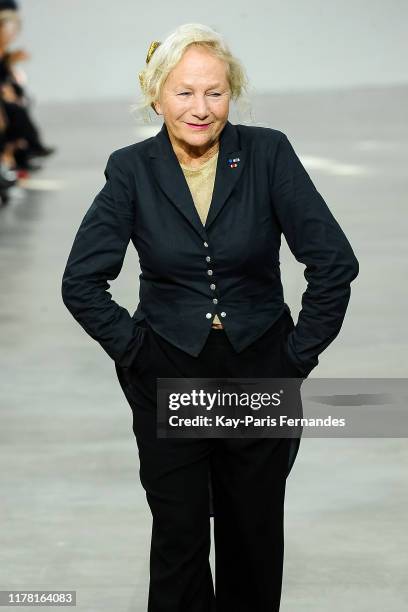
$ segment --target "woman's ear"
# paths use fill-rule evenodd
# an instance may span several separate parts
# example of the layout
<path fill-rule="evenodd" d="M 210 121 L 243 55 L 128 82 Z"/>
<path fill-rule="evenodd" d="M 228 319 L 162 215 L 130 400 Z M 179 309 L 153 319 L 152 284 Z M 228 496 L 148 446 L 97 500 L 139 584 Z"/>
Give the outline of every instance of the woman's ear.
<path fill-rule="evenodd" d="M 154 103 L 153 101 L 151 105 L 156 114 L 161 115 L 162 113 L 162 111 L 161 106 L 159 101 L 155 101 Z"/>

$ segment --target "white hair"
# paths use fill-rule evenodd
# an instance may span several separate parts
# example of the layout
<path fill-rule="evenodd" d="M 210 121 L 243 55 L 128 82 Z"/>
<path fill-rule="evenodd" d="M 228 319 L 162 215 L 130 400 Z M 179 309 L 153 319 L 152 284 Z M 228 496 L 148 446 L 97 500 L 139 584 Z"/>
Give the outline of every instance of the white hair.
<path fill-rule="evenodd" d="M 197 23 L 188 23 L 179 26 L 173 31 L 156 47 L 144 69 L 139 74 L 142 93 L 138 103 L 132 106 L 132 110 L 139 111 L 147 122 L 151 120 L 150 110 L 154 102 L 158 101 L 165 81 L 172 69 L 178 64 L 188 47 L 195 45 L 202 46 L 215 56 L 226 62 L 227 70 L 227 78 L 229 83 L 231 99 L 245 101 L 248 85 L 248 79 L 244 68 L 239 59 L 232 54 L 224 38 L 211 27 Z"/>

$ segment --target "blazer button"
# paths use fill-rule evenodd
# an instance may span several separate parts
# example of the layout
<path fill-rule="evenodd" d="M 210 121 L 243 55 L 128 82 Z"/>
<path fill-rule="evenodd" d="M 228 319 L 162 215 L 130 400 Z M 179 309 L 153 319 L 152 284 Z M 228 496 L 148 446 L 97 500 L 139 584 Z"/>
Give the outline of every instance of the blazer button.
<path fill-rule="evenodd" d="M 213 270 L 209 269 L 207 272 L 209 276 L 210 274 L 210 277 L 213 273 Z"/>
<path fill-rule="evenodd" d="M 211 257 L 210 256 L 206 256 L 206 261 L 209 262 L 211 261 Z"/>
<path fill-rule="evenodd" d="M 216 285 L 215 284 L 211 284 L 210 287 L 211 290 L 215 290 L 216 289 Z"/>
<path fill-rule="evenodd" d="M 217 304 L 218 303 L 218 299 L 216 298 L 215 298 L 212 300 L 214 304 Z"/>
<path fill-rule="evenodd" d="M 205 247 L 208 247 L 208 243 L 206 242 L 203 243 Z"/>
<path fill-rule="evenodd" d="M 209 319 L 213 316 L 212 315 L 211 313 L 206 313 L 206 318 Z"/>
<path fill-rule="evenodd" d="M 226 312 L 222 311 L 224 312 L 219 313 L 221 314 L 221 317 L 225 317 L 226 316 Z"/>

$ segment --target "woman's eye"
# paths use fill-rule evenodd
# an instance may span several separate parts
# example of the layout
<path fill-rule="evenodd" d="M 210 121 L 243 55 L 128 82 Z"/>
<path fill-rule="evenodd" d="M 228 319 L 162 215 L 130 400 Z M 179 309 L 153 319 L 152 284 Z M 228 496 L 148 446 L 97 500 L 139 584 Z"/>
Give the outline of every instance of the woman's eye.
<path fill-rule="evenodd" d="M 181 92 L 177 95 L 181 96 L 185 96 L 190 95 L 190 92 Z M 209 95 L 215 97 L 219 97 L 221 94 L 217 92 L 209 94 Z"/>

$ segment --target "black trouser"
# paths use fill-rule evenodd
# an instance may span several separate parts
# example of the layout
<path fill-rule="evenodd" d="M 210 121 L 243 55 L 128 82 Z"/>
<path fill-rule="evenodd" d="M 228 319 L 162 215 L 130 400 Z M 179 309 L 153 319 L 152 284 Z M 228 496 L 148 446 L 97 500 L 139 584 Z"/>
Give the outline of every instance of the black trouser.
<path fill-rule="evenodd" d="M 177 439 L 156 437 L 156 378 L 259 377 L 269 378 L 286 376 L 282 345 L 293 326 L 292 316 L 285 313 L 261 338 L 237 355 L 223 330 L 211 329 L 206 345 L 198 357 L 193 357 L 174 346 L 153 331 L 144 320 L 140 324 L 147 328 L 142 345 L 130 369 L 116 367 L 119 380 L 133 412 L 133 428 L 139 450 L 140 477 L 153 517 L 150 560 L 150 582 L 148 612 L 277 612 L 280 606 L 283 566 L 284 540 L 284 503 L 286 479 L 295 459 L 300 440 L 280 438 L 227 438 Z M 215 575 L 215 598 L 209 559 L 211 539 L 209 515 L 209 473 L 211 478 L 214 509 Z"/>
<path fill-rule="evenodd" d="M 2 101 L 8 122 L 5 132 L 5 137 L 7 141 L 13 141 L 23 137 L 27 141 L 30 147 L 35 148 L 42 146 L 39 130 L 30 117 L 29 113 L 27 108 L 15 103 Z"/>

